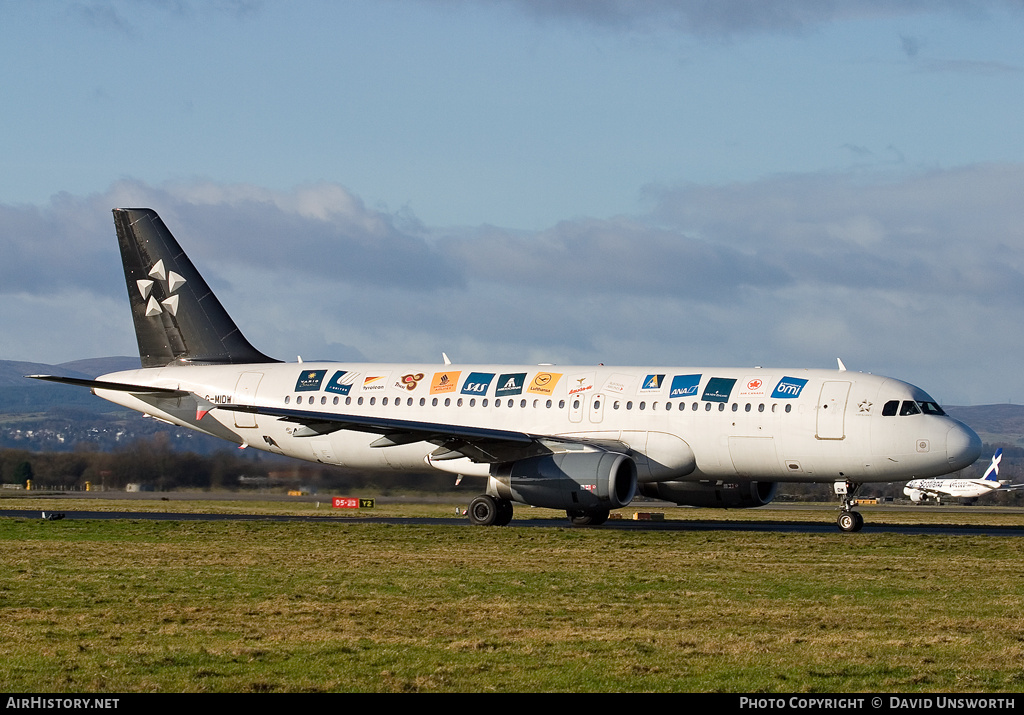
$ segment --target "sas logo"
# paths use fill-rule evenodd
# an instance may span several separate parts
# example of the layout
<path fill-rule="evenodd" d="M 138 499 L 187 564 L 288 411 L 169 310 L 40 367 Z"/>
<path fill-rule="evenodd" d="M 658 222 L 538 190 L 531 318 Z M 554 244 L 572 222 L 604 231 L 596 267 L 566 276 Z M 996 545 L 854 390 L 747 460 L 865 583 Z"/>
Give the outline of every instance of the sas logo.
<path fill-rule="evenodd" d="M 670 398 L 675 398 L 692 397 L 697 395 L 701 376 L 701 374 L 693 374 L 689 375 L 678 375 L 674 376 L 671 384 Z"/>
<path fill-rule="evenodd" d="M 461 392 L 462 394 L 481 395 L 486 394 L 490 384 L 494 377 L 494 373 L 486 373 L 472 372 L 467 378 L 463 385 Z"/>
<path fill-rule="evenodd" d="M 549 396 L 553 394 L 554 388 L 563 374 L 558 373 L 540 372 L 534 377 L 527 391 L 529 393 Z"/>
<path fill-rule="evenodd" d="M 326 370 L 313 370 L 303 372 L 297 379 L 295 387 L 295 392 L 306 391 L 319 391 L 323 379 L 326 374 Z"/>
<path fill-rule="evenodd" d="M 338 370 L 332 376 L 324 388 L 328 392 L 345 395 L 349 395 L 351 389 L 357 378 L 360 373 L 350 371 Z"/>
<path fill-rule="evenodd" d="M 652 374 L 646 376 L 639 390 L 640 393 L 660 392 L 664 382 L 665 374 Z"/>
<path fill-rule="evenodd" d="M 369 374 L 363 379 L 362 390 L 364 392 L 383 391 L 386 387 L 390 374 L 390 372 L 381 374 L 377 373 Z"/>
<path fill-rule="evenodd" d="M 722 378 L 715 377 L 710 378 L 705 388 L 701 399 L 705 401 L 716 402 L 728 402 L 732 390 L 736 382 L 736 378 Z"/>
<path fill-rule="evenodd" d="M 517 395 L 521 394 L 525 385 L 526 373 L 505 374 L 501 374 L 496 384 L 495 397 L 501 397 Z"/>
<path fill-rule="evenodd" d="M 411 373 L 400 376 L 400 377 L 394 386 L 411 391 L 415 390 L 419 382 L 424 379 L 425 375 L 422 373 Z"/>
<path fill-rule="evenodd" d="M 431 383 L 430 394 L 439 394 L 455 392 L 461 371 L 435 373 Z"/>
<path fill-rule="evenodd" d="M 783 377 L 779 382 L 772 393 L 771 398 L 776 399 L 793 399 L 799 397 L 803 388 L 806 384 L 808 380 L 789 377 Z"/>

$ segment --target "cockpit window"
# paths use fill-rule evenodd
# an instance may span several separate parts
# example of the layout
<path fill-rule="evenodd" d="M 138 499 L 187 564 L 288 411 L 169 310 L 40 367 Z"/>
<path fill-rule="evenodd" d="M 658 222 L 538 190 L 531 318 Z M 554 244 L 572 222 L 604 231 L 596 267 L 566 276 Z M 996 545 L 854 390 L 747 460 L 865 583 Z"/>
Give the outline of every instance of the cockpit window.
<path fill-rule="evenodd" d="M 937 415 L 941 416 L 946 414 L 937 403 L 928 401 L 918 401 L 917 403 L 924 414 L 931 415 Z"/>
<path fill-rule="evenodd" d="M 882 414 L 884 416 L 894 416 L 897 414 L 899 406 L 899 400 L 893 400 L 885 403 L 883 407 Z"/>
<path fill-rule="evenodd" d="M 921 411 L 916 402 L 907 400 L 902 402 L 902 405 L 900 411 L 900 416 L 906 416 L 920 414 Z"/>

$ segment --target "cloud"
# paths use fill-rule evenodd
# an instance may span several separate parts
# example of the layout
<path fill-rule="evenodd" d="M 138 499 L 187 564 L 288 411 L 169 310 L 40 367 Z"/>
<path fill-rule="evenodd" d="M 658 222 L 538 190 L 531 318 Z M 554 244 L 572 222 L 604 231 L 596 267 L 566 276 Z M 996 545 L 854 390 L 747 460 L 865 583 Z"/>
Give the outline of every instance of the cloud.
<path fill-rule="evenodd" d="M 1019 9 L 1019 4 L 1010 0 L 990 0 L 986 2 L 971 0 L 947 0 L 940 2 L 921 0 L 877 0 L 859 3 L 839 3 L 816 0 L 781 0 L 774 2 L 763 2 L 759 0 L 647 0 L 640 2 L 629 0 L 570 0 L 559 2 L 544 0 L 505 0 L 506 4 L 536 17 L 578 21 L 618 30 L 648 31 L 658 29 L 670 29 L 698 36 L 720 37 L 748 33 L 795 33 L 808 31 L 826 23 L 875 17 L 895 17 L 949 11 L 965 14 L 976 14 L 988 8 Z"/>
<path fill-rule="evenodd" d="M 251 342 L 269 354 L 285 358 L 434 362 L 444 350 L 458 362 L 531 362 L 632 364 L 833 366 L 838 355 L 852 368 L 910 378 L 952 404 L 994 401 L 1016 396 L 1017 355 L 1024 351 L 1024 332 L 1016 329 L 1024 302 L 1024 224 L 1019 219 L 1019 197 L 1024 191 L 1024 164 L 994 164 L 910 173 L 851 173 L 790 175 L 723 185 L 658 185 L 646 189 L 652 210 L 643 216 L 565 220 L 540 232 L 516 232 L 490 226 L 455 229 L 423 226 L 411 216 L 370 209 L 352 191 L 330 183 L 284 190 L 196 181 L 156 187 L 128 180 L 90 197 L 56 196 L 46 206 L 0 206 L 0 294 L 0 324 L 5 332 L 6 358 L 52 362 L 132 350 L 134 340 L 110 213 L 112 206 L 150 206 L 157 209 Z"/>

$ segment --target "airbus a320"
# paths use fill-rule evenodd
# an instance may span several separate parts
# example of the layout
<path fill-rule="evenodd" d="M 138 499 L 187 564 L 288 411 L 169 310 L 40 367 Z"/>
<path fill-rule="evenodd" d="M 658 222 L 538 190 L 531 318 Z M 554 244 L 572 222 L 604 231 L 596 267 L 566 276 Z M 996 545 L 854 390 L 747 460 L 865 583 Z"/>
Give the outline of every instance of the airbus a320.
<path fill-rule="evenodd" d="M 773 501 L 780 482 L 831 483 L 842 501 L 837 525 L 844 531 L 859 531 L 864 522 L 852 499 L 861 484 L 942 476 L 969 466 L 980 456 L 981 440 L 969 427 L 951 418 L 921 389 L 900 380 L 838 369 L 482 364 L 359 364 L 279 361 L 262 354 L 247 341 L 154 210 L 124 208 L 113 211 L 142 367 L 87 380 L 49 375 L 30 377 L 88 387 L 98 396 L 168 422 L 253 448 L 306 460 L 361 469 L 434 470 L 485 480 L 486 487 L 469 505 L 469 520 L 478 525 L 508 525 L 516 504 L 564 510 L 575 524 L 596 526 L 639 494 L 684 505 L 727 508 L 759 507 Z"/>

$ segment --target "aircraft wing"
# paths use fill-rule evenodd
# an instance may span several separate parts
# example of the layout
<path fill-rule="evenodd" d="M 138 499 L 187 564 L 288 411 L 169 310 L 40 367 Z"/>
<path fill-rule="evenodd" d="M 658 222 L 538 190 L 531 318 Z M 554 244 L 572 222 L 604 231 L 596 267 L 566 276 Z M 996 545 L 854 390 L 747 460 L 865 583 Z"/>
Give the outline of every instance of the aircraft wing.
<path fill-rule="evenodd" d="M 350 415 L 299 409 L 250 405 L 231 404 L 213 406 L 220 409 L 270 416 L 299 425 L 291 435 L 296 437 L 324 435 L 340 430 L 349 430 L 382 435 L 370 447 L 381 448 L 417 442 L 427 442 L 438 446 L 431 455 L 432 459 L 452 459 L 464 457 L 479 463 L 495 463 L 512 461 L 559 451 L 559 444 L 582 444 L 584 440 L 568 440 L 528 434 L 523 432 L 359 415 Z M 604 448 L 609 445 L 594 445 Z"/>

